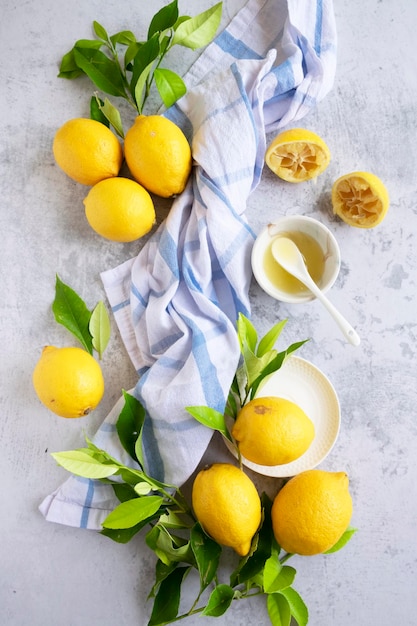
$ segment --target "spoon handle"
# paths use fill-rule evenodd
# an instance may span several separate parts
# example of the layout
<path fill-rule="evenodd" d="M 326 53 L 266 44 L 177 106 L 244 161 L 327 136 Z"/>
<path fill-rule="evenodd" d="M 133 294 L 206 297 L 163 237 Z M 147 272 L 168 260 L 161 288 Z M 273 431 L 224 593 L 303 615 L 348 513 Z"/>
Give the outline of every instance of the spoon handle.
<path fill-rule="evenodd" d="M 336 308 L 319 289 L 314 289 L 314 293 L 321 302 L 332 316 L 336 322 L 346 338 L 352 345 L 357 346 L 360 344 L 360 338 L 356 331 L 340 312 Z"/>

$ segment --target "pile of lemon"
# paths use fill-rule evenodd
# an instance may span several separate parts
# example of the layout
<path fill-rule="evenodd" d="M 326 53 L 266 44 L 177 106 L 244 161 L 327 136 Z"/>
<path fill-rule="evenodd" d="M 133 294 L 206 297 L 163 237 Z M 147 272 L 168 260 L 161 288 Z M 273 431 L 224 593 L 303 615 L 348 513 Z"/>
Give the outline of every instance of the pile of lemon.
<path fill-rule="evenodd" d="M 60 168 L 74 181 L 91 187 L 84 201 L 87 221 L 98 234 L 112 241 L 131 242 L 148 233 L 155 223 L 155 209 L 151 194 L 167 198 L 177 195 L 184 190 L 192 168 L 192 157 L 189 143 L 179 127 L 161 115 L 139 116 L 126 134 L 123 147 L 113 132 L 98 121 L 79 118 L 69 120 L 56 133 L 53 144 L 54 157 Z M 352 501 L 347 473 L 314 469 L 302 472 L 288 481 L 275 497 L 271 511 L 272 531 L 279 546 L 288 553 L 311 555 L 326 552 L 336 544 L 348 527 L 352 516 Z M 242 469 L 229 463 L 216 463 L 199 471 L 193 483 L 192 504 L 195 515 L 206 532 L 218 543 L 233 548 L 242 558 L 256 548 L 256 535 L 262 523 L 262 503 L 255 484 Z M 299 406 L 285 398 L 261 397 L 248 402 L 238 413 L 231 432 L 242 456 L 256 464 L 270 466 L 292 463 L 307 451 L 315 438 L 315 425 Z M 37 396 L 50 410 L 63 417 L 82 417 L 95 408 L 103 396 L 104 386 L 100 367 L 93 357 L 82 349 L 46 347 L 32 375 Z M 325 142 L 317 135 L 304 129 L 294 129 L 279 134 L 270 145 L 265 156 L 266 163 L 280 178 L 293 183 L 314 179 L 326 169 L 330 161 L 330 152 Z M 370 228 L 381 222 L 387 212 L 389 200 L 385 186 L 375 175 L 365 172 L 355 172 L 338 178 L 332 189 L 333 211 L 347 223 L 362 228 Z M 132 178 L 119 176 L 124 158 Z"/>
<path fill-rule="evenodd" d="M 167 198 L 181 193 L 184 189 L 190 174 L 192 165 L 191 148 L 185 136 L 179 127 L 168 119 L 159 115 L 139 115 L 126 134 L 123 147 L 113 132 L 102 123 L 91 119 L 77 118 L 69 120 L 56 132 L 53 143 L 53 152 L 56 163 L 74 181 L 92 187 L 84 200 L 86 218 L 93 230 L 108 240 L 120 242 L 131 242 L 147 234 L 152 228 L 156 220 L 154 204 L 151 194 Z M 133 178 L 118 176 L 124 159 Z"/>
<path fill-rule="evenodd" d="M 349 526 L 353 509 L 351 496 L 349 492 L 349 480 L 346 472 L 332 472 L 316 469 L 304 471 L 290 479 L 278 492 L 274 499 L 271 511 L 271 517 L 273 533 L 279 546 L 289 554 L 298 554 L 308 556 L 326 552 L 335 546 Z M 262 505 L 255 484 L 243 470 L 229 463 L 216 463 L 201 470 L 194 480 L 192 492 L 192 504 L 195 515 L 205 531 L 219 544 L 231 547 L 241 556 L 245 556 L 256 548 L 255 536 L 261 524 L 262 514 Z"/>
<path fill-rule="evenodd" d="M 331 472 L 315 469 L 301 472 L 289 480 L 278 492 L 274 499 L 271 511 L 272 528 L 276 541 L 282 549 L 291 554 L 310 555 L 326 552 L 335 546 L 349 526 L 352 514 L 352 499 L 349 492 L 349 480 L 346 472 Z M 255 484 L 242 469 L 228 463 L 217 463 L 199 471 L 193 483 L 192 502 L 194 513 L 206 532 L 220 544 L 231 547 L 241 556 L 247 556 L 256 546 L 256 535 L 261 525 L 262 513 L 261 501 Z M 241 454 L 258 465 L 279 465 L 292 462 L 306 452 L 314 440 L 315 430 L 313 422 L 298 405 L 284 398 L 272 396 L 256 398 L 245 404 L 238 413 L 231 431 Z"/>

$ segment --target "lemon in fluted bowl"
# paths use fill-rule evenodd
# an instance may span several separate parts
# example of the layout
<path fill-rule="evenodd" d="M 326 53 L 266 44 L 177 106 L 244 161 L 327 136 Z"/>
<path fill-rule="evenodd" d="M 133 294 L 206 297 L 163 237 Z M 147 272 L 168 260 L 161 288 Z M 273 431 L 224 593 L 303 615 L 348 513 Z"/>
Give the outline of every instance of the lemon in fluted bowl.
<path fill-rule="evenodd" d="M 268 466 L 275 466 L 290 463 L 303 455 L 309 448 L 315 437 L 315 428 L 313 423 L 300 406 L 287 399 L 271 396 L 256 398 L 245 404 L 239 412 L 232 428 L 231 434 L 236 441 L 240 452 L 246 459 L 259 465 Z"/>

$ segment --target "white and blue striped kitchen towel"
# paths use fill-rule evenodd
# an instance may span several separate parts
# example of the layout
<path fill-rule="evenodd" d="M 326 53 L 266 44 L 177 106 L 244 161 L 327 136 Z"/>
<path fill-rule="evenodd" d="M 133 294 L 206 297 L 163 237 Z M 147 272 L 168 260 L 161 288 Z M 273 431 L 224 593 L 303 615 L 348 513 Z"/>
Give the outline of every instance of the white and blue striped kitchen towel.
<path fill-rule="evenodd" d="M 195 165 L 186 189 L 174 202 L 167 218 L 145 245 L 137 257 L 102 275 L 103 283 L 126 348 L 140 377 L 134 392 L 144 405 L 150 418 L 145 420 L 144 441 L 147 469 L 156 478 L 179 486 L 192 474 L 209 444 L 212 432 L 195 421 L 185 410 L 186 405 L 207 405 L 222 412 L 239 359 L 236 322 L 239 311 L 250 316 L 249 287 L 251 277 L 250 254 L 254 239 L 245 217 L 246 200 L 259 182 L 263 167 L 267 133 L 300 120 L 332 89 L 336 65 L 336 33 L 331 0 L 250 0 L 228 26 L 205 50 L 186 76 L 187 94 L 165 114 L 183 129 L 191 143 Z M 107 485 L 71 477 L 44 501 L 40 508 L 47 520 L 89 528 L 100 528 L 103 519 L 115 505 L 113 491 Z M 121 408 L 121 400 L 105 420 L 93 441 L 122 460 L 127 460 L 119 445 L 114 425 Z"/>

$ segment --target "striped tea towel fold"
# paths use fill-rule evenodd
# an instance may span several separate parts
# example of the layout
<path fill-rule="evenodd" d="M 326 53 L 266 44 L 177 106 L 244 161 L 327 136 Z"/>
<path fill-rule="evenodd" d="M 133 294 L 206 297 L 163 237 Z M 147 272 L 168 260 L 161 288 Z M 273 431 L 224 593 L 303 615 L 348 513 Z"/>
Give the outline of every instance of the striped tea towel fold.
<path fill-rule="evenodd" d="M 336 34 L 331 0 L 250 0 L 228 26 L 205 50 L 184 78 L 189 92 L 164 114 L 181 127 L 192 145 L 194 165 L 192 174 L 184 192 L 174 200 L 169 215 L 135 258 L 112 270 L 103 272 L 102 280 L 127 351 L 140 378 L 133 392 L 145 407 L 149 418 L 145 422 L 143 438 L 147 471 L 157 479 L 180 485 L 192 474 L 209 444 L 212 432 L 195 421 L 186 410 L 186 406 L 205 405 L 223 412 L 227 396 L 240 356 L 236 327 L 238 312 L 250 316 L 249 287 L 251 277 L 250 254 L 254 239 L 245 217 L 246 201 L 259 182 L 263 167 L 267 133 L 301 119 L 327 94 L 333 84 L 336 62 Z M 40 508 L 46 519 L 71 525 L 99 529 L 103 519 L 115 505 L 112 489 L 94 481 L 84 481 L 71 477 L 44 501 Z M 128 463 L 118 442 L 114 425 L 121 408 L 120 400 L 97 432 L 93 442 Z"/>

